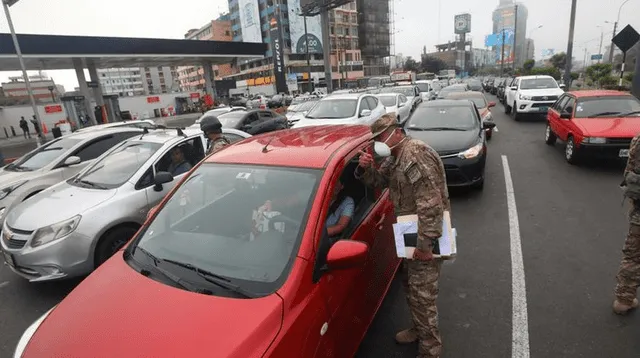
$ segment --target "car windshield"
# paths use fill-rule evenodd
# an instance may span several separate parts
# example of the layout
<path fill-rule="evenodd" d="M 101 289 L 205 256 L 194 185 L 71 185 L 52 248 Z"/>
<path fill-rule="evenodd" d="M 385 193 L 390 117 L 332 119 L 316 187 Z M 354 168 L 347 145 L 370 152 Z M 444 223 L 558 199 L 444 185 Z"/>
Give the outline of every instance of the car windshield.
<path fill-rule="evenodd" d="M 308 111 L 314 106 L 317 101 L 308 101 L 295 105 L 293 109 L 291 105 L 288 109 L 288 112 L 294 113 L 297 112 L 301 112 Z"/>
<path fill-rule="evenodd" d="M 575 114 L 575 118 L 584 118 L 606 113 L 609 117 L 617 115 L 623 115 L 627 114 L 635 117 L 640 115 L 640 101 L 632 96 L 610 96 L 606 97 L 600 97 L 580 99 L 576 105 Z"/>
<path fill-rule="evenodd" d="M 109 189 L 116 188 L 120 186 L 130 179 L 135 173 L 152 155 L 163 146 L 158 143 L 133 141 L 129 142 L 127 141 L 118 146 L 112 152 L 95 163 L 88 168 L 79 176 L 74 180 L 70 181 L 71 184 L 80 186 L 84 184 L 88 184 L 98 188 Z"/>
<path fill-rule="evenodd" d="M 246 114 L 246 112 L 242 111 L 239 111 L 235 112 L 231 112 L 218 116 L 218 119 L 224 128 L 235 128 L 242 119 Z"/>
<path fill-rule="evenodd" d="M 430 106 L 426 107 L 418 107 L 407 124 L 407 128 L 417 130 L 423 129 L 446 128 L 451 128 L 461 130 L 471 130 L 477 128 L 478 122 L 473 110 L 467 106 L 443 106 L 439 107 Z"/>
<path fill-rule="evenodd" d="M 415 96 L 415 92 L 414 87 L 403 87 L 397 86 L 399 87 L 386 87 L 384 88 L 379 92 L 384 93 L 399 93 L 404 95 L 408 97 L 413 97 Z"/>
<path fill-rule="evenodd" d="M 326 99 L 318 102 L 309 112 L 306 117 L 313 119 L 332 119 L 347 118 L 355 116 L 357 103 L 357 99 L 353 98 L 335 98 L 331 99 Z"/>
<path fill-rule="evenodd" d="M 30 171 L 37 170 L 45 166 L 58 159 L 58 157 L 72 148 L 81 141 L 80 139 L 63 137 L 55 140 L 28 153 L 5 167 L 5 170 L 14 171 Z"/>
<path fill-rule="evenodd" d="M 156 215 L 152 222 L 144 229 L 131 249 L 137 255 L 136 246 L 162 260 L 169 260 L 188 264 L 210 272 L 256 293 L 270 293 L 277 289 L 286 275 L 286 268 L 296 254 L 312 203 L 317 185 L 322 172 L 317 170 L 264 166 L 232 165 L 206 163 L 197 168 L 174 193 Z M 179 276 L 184 270 L 174 266 L 165 266 L 174 269 L 172 273 Z"/>
<path fill-rule="evenodd" d="M 395 94 L 393 95 L 381 95 L 377 96 L 382 103 L 384 107 L 392 107 L 396 105 L 396 96 Z"/>
<path fill-rule="evenodd" d="M 416 85 L 418 88 L 420 92 L 429 92 L 429 84 L 427 83 L 416 83 Z"/>
<path fill-rule="evenodd" d="M 551 78 L 539 78 L 537 79 L 523 79 L 520 84 L 520 90 L 535 89 L 548 89 L 559 88 L 555 80 Z"/>

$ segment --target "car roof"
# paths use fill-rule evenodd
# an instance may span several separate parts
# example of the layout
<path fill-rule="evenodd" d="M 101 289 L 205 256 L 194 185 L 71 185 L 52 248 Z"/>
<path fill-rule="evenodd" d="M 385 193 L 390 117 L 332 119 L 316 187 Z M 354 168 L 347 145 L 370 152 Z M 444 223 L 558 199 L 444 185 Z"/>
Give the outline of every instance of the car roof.
<path fill-rule="evenodd" d="M 342 93 L 332 94 L 328 96 L 321 99 L 319 101 L 323 101 L 331 99 L 357 99 L 366 94 L 367 93 L 355 93 L 351 92 L 353 93 Z"/>
<path fill-rule="evenodd" d="M 544 75 L 532 75 L 528 76 L 520 76 L 517 78 L 524 79 L 538 79 L 549 78 L 553 79 L 553 77 L 552 76 Z"/>
<path fill-rule="evenodd" d="M 125 127 L 131 125 L 129 124 L 144 123 L 155 124 L 154 120 L 148 119 L 143 119 L 141 120 L 128 120 L 116 122 L 112 122 L 108 123 L 89 126 L 78 129 L 77 132 L 83 132 L 93 130 L 98 130 L 117 127 Z"/>
<path fill-rule="evenodd" d="M 447 95 L 447 98 L 454 98 L 458 97 L 463 98 L 485 98 L 484 94 L 478 91 L 467 91 L 463 92 L 453 92 Z"/>
<path fill-rule="evenodd" d="M 423 102 L 419 107 L 467 107 L 473 104 L 474 103 L 468 100 L 461 100 L 441 99 L 443 100 L 439 100 Z"/>
<path fill-rule="evenodd" d="M 576 97 L 576 98 L 595 97 L 618 96 L 633 96 L 626 92 L 619 91 L 613 90 L 584 90 L 582 91 L 571 91 L 566 93 L 568 93 Z"/>
<path fill-rule="evenodd" d="M 175 128 L 162 128 L 160 129 L 152 129 L 142 136 L 138 137 L 136 136 L 128 140 L 137 141 L 150 142 L 162 144 L 169 142 L 173 140 L 178 140 L 185 137 L 178 134 L 178 130 Z M 195 128 L 180 129 L 187 137 L 198 135 L 202 133 L 199 129 Z"/>
<path fill-rule="evenodd" d="M 371 133 L 369 127 L 364 125 L 321 125 L 281 130 L 258 135 L 234 144 L 216 153 L 208 158 L 206 162 L 234 164 L 268 165 L 305 168 L 324 168 L 335 154 L 345 149 L 355 148 L 358 144 L 371 138 Z M 263 150 L 266 145 L 267 151 Z"/>
<path fill-rule="evenodd" d="M 143 133 L 143 129 L 140 128 L 123 126 L 121 127 L 103 128 L 90 131 L 80 131 L 72 133 L 64 137 L 82 140 L 92 139 L 97 137 L 106 135 L 110 134 L 114 134 L 127 132 L 136 131 Z"/>

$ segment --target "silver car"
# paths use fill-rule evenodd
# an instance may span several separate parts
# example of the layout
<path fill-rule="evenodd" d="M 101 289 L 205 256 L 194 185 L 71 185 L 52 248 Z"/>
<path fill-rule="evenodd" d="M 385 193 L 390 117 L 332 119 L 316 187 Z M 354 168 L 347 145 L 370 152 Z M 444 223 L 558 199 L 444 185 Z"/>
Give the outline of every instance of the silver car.
<path fill-rule="evenodd" d="M 125 141 L 107 152 L 75 177 L 46 189 L 26 202 L 17 206 L 8 214 L 2 229 L 1 245 L 5 261 L 14 272 L 33 282 L 86 275 L 92 271 L 116 252 L 133 236 L 146 219 L 147 212 L 160 201 L 183 176 L 205 156 L 205 140 L 200 130 L 163 129 L 153 130 Z M 227 135 L 230 142 L 250 136 L 242 132 L 234 131 Z"/>
<path fill-rule="evenodd" d="M 2 222 L 12 207 L 26 200 L 41 191 L 63 180 L 71 178 L 102 154 L 124 140 L 144 132 L 140 129 L 127 127 L 128 128 L 116 128 L 74 133 L 56 139 L 26 154 L 0 170 L 0 222 Z"/>
<path fill-rule="evenodd" d="M 399 93 L 385 93 L 376 95 L 385 107 L 387 113 L 393 113 L 397 116 L 398 123 L 402 124 L 410 117 L 411 113 L 411 103 L 409 99 L 404 95 Z"/>

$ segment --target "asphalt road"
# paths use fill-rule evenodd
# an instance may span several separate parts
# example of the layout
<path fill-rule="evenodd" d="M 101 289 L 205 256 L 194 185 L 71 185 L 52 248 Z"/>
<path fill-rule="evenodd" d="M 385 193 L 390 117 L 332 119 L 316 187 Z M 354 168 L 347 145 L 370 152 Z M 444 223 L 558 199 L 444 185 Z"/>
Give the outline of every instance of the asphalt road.
<path fill-rule="evenodd" d="M 623 166 L 615 163 L 593 163 L 577 167 L 564 162 L 561 142 L 552 147 L 543 144 L 544 122 L 540 119 L 516 123 L 504 114 L 502 106 L 498 105 L 493 111 L 499 131 L 490 143 L 485 186 L 483 193 L 459 191 L 452 192 L 452 217 L 459 234 L 459 256 L 454 263 L 445 265 L 442 272 L 439 301 L 440 327 L 444 343 L 443 357 L 512 357 L 512 332 L 528 333 L 528 354 L 518 357 L 640 357 L 640 313 L 633 313 L 626 317 L 615 316 L 611 310 L 615 277 L 627 223 L 618 187 Z M 0 357 L 9 357 L 20 335 L 27 326 L 66 295 L 78 281 L 32 285 L 17 277 L 5 267 L 0 266 Z M 408 327 L 410 320 L 401 286 L 395 281 L 358 353 L 357 358 L 416 357 L 416 346 L 397 346 L 393 339 L 395 332 Z M 514 312 L 512 308 L 512 240 L 502 155 L 507 157 L 517 210 L 526 288 L 526 309 Z M 521 320 L 525 312 L 528 324 L 513 326 L 514 315 Z"/>

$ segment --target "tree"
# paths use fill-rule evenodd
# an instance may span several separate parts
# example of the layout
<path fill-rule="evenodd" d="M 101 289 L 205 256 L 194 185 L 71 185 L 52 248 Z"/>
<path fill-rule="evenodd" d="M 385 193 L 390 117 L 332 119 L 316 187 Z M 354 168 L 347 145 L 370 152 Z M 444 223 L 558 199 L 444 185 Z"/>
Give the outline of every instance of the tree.
<path fill-rule="evenodd" d="M 612 64 L 607 64 L 601 63 L 599 64 L 595 64 L 591 66 L 587 67 L 586 72 L 587 77 L 589 78 L 600 87 L 604 85 L 608 85 L 611 82 L 609 78 L 612 70 Z"/>
<path fill-rule="evenodd" d="M 525 72 L 526 73 L 530 73 L 533 68 L 534 68 L 535 64 L 535 60 L 531 59 L 526 61 L 525 61 L 523 65 L 523 69 Z"/>
<path fill-rule="evenodd" d="M 447 64 L 442 60 L 436 57 L 426 55 L 422 55 L 421 68 L 423 72 L 429 72 L 437 74 L 439 71 L 447 69 Z"/>
<path fill-rule="evenodd" d="M 634 73 L 635 72 L 626 72 L 624 76 L 624 80 L 628 82 L 632 82 L 633 81 Z"/>
<path fill-rule="evenodd" d="M 562 52 L 552 56 L 550 59 L 551 64 L 552 62 L 553 67 L 560 69 L 564 69 L 566 65 L 567 58 L 566 53 Z"/>
<path fill-rule="evenodd" d="M 405 71 L 414 71 L 414 72 L 418 70 L 418 63 L 410 56 L 409 56 L 405 59 L 404 64 L 404 66 L 403 67 Z"/>

